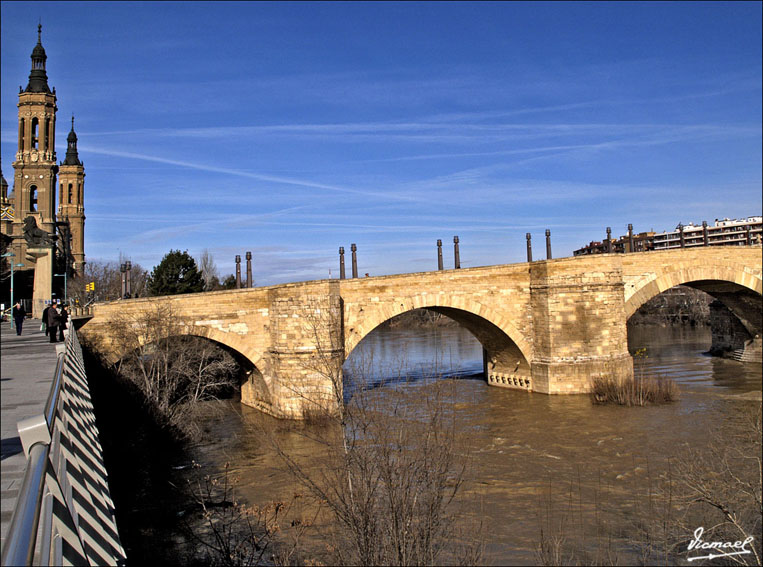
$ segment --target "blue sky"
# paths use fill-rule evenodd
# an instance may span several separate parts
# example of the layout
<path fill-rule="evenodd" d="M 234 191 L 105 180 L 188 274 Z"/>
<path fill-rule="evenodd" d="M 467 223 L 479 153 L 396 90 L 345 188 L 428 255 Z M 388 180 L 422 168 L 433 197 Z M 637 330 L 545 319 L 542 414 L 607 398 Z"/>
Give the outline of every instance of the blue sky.
<path fill-rule="evenodd" d="M 550 228 L 555 258 L 604 236 L 607 225 L 619 236 L 633 222 L 636 231 L 673 229 L 678 223 L 762 214 L 761 3 L 408 3 L 3 2 L 2 7 L 2 167 L 10 182 L 16 143 L 18 85 L 26 85 L 41 17 L 49 83 L 58 93 L 57 153 L 63 160 L 71 113 L 75 113 L 80 155 L 85 164 L 86 253 L 89 260 L 116 260 L 120 252 L 150 270 L 172 248 L 196 255 L 209 248 L 222 275 L 234 272 L 234 256 L 252 250 L 257 285 L 338 276 L 338 246 L 358 245 L 359 272 L 376 275 L 436 269 L 436 239 L 443 239 L 446 267 L 453 266 L 452 237 L 459 235 L 462 267 L 525 261 L 525 232 L 533 233 L 535 258 L 544 256 L 544 229 Z"/>

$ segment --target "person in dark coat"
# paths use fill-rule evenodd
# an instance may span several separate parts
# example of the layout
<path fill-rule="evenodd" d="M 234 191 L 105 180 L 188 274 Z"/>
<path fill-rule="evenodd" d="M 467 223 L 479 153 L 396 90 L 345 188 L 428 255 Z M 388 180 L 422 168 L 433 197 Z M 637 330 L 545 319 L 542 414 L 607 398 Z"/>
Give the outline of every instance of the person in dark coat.
<path fill-rule="evenodd" d="M 22 332 L 22 327 L 26 316 L 26 312 L 23 306 L 18 300 L 12 310 L 12 315 L 16 328 L 17 335 L 21 336 Z"/>
<path fill-rule="evenodd" d="M 65 341 L 64 330 L 67 329 L 68 313 L 64 304 L 62 304 L 61 309 L 59 315 L 60 319 L 59 330 L 59 341 Z"/>
<path fill-rule="evenodd" d="M 41 315 L 41 331 L 44 331 L 45 334 L 48 335 L 47 324 L 48 314 L 50 310 L 51 306 L 49 303 L 46 308 L 43 311 Z"/>
<path fill-rule="evenodd" d="M 59 314 L 55 306 L 51 304 L 51 306 L 47 311 L 47 319 L 46 321 L 48 332 L 50 336 L 50 342 L 53 343 L 58 342 L 57 339 L 58 328 L 60 320 Z"/>

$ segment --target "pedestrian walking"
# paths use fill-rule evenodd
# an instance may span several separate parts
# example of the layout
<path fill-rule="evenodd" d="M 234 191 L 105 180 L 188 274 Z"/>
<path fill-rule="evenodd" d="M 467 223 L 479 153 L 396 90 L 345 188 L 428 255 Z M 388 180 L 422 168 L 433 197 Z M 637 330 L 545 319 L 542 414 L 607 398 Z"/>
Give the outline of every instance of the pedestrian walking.
<path fill-rule="evenodd" d="M 26 312 L 22 304 L 18 300 L 12 310 L 12 315 L 16 328 L 17 335 L 21 336 L 23 324 L 26 316 Z"/>
<path fill-rule="evenodd" d="M 54 343 L 58 342 L 57 339 L 58 328 L 60 319 L 59 313 L 54 305 L 50 305 L 52 306 L 47 310 L 47 319 L 46 321 L 48 333 L 50 336 L 50 342 Z"/>
<path fill-rule="evenodd" d="M 62 304 L 61 309 L 59 315 L 60 319 L 59 330 L 59 341 L 63 342 L 65 339 L 64 332 L 67 328 L 68 316 L 69 316 L 65 305 Z"/>

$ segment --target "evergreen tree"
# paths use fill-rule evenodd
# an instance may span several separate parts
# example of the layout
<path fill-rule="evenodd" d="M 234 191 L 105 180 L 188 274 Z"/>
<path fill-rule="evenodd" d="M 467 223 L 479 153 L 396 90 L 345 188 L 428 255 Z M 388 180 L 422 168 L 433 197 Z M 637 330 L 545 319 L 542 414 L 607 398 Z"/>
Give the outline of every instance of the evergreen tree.
<path fill-rule="evenodd" d="M 222 289 L 227 290 L 236 289 L 236 279 L 234 275 L 230 274 L 224 278 L 221 284 Z"/>
<path fill-rule="evenodd" d="M 204 281 L 194 259 L 185 251 L 171 250 L 153 270 L 149 278 L 148 287 L 150 294 L 155 296 L 180 294 L 200 292 L 204 290 Z"/>

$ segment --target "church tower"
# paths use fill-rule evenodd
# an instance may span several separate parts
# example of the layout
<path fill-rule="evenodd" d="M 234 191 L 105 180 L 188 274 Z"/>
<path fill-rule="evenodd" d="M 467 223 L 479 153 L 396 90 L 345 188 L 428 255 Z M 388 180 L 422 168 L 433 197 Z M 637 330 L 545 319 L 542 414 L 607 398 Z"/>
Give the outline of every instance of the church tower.
<path fill-rule="evenodd" d="M 46 54 L 41 42 L 41 24 L 38 28 L 38 42 L 31 54 L 32 66 L 27 87 L 19 92 L 18 113 L 19 121 L 18 148 L 13 166 L 14 170 L 14 213 L 13 228 L 14 240 L 12 247 L 16 255 L 15 261 L 24 263 L 26 268 L 34 268 L 34 264 L 26 258 L 26 241 L 17 237 L 23 234 L 24 219 L 29 216 L 34 217 L 38 227 L 50 234 L 55 235 L 55 191 L 58 168 L 56 164 L 55 143 L 56 98 L 55 89 L 51 90 L 48 85 L 46 70 Z"/>
<path fill-rule="evenodd" d="M 74 130 L 74 117 L 72 117 L 72 127 L 67 139 L 67 151 L 65 159 L 60 165 L 59 174 L 59 198 L 58 221 L 69 221 L 69 233 L 71 238 L 70 249 L 74 262 L 72 269 L 79 275 L 83 275 L 85 259 L 84 248 L 84 223 L 85 219 L 84 208 L 84 164 L 79 160 L 77 146 L 77 136 Z"/>

